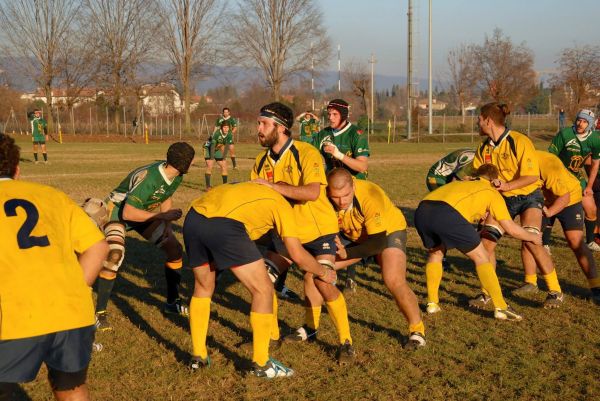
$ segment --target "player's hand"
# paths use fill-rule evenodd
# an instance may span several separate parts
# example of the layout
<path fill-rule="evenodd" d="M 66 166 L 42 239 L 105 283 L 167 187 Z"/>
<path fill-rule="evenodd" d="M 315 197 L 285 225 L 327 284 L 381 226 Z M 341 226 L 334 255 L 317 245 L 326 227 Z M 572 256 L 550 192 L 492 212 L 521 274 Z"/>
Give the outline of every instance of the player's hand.
<path fill-rule="evenodd" d="M 318 279 L 322 281 L 333 285 L 336 283 L 337 279 L 337 273 L 332 269 L 326 268 L 325 270 L 325 274 L 322 276 L 317 276 Z"/>
<path fill-rule="evenodd" d="M 542 211 L 543 216 L 548 217 L 546 218 L 552 217 L 551 213 L 550 213 L 548 208 L 547 206 L 543 206 Z"/>
<path fill-rule="evenodd" d="M 334 143 L 330 142 L 324 142 L 323 147 L 323 149 L 326 153 L 330 154 L 336 159 L 341 161 L 344 157 L 345 156 L 338 148 Z"/>
<path fill-rule="evenodd" d="M 542 234 L 540 233 L 538 234 L 534 234 L 535 236 L 534 240 L 530 242 L 532 242 L 536 245 L 543 245 Z"/>
<path fill-rule="evenodd" d="M 341 242 L 339 236 L 336 236 L 335 239 L 336 249 L 337 247 L 336 253 L 337 257 L 342 260 L 347 259 L 347 253 L 345 249 L 345 247 Z"/>
<path fill-rule="evenodd" d="M 508 183 L 504 182 L 499 179 L 496 179 L 492 180 L 492 185 L 500 192 L 505 192 L 510 190 L 510 187 Z"/>
<path fill-rule="evenodd" d="M 586 187 L 583 192 L 583 196 L 593 196 L 594 193 L 592 188 L 588 187 Z"/>
<path fill-rule="evenodd" d="M 262 178 L 257 178 L 251 181 L 251 182 L 266 186 L 270 188 L 273 188 L 273 183 L 270 182 Z"/>
<path fill-rule="evenodd" d="M 170 221 L 179 220 L 182 216 L 182 210 L 180 209 L 171 209 L 167 211 L 166 212 L 160 213 L 159 218 L 163 220 Z"/>

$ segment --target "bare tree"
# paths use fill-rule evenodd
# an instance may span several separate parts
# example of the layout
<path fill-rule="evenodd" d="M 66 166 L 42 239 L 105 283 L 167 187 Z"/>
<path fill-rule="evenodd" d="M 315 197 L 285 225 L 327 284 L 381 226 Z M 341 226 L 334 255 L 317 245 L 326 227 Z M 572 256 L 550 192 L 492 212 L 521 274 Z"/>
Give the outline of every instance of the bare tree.
<path fill-rule="evenodd" d="M 119 128 L 120 120 L 119 109 L 128 84 L 134 82 L 140 66 L 148 60 L 157 42 L 156 37 L 159 22 L 157 6 L 155 0 L 85 0 L 85 7 L 88 24 L 96 41 L 100 79 L 107 83 L 110 90 L 108 94 L 114 114 L 114 122 Z"/>
<path fill-rule="evenodd" d="M 368 102 L 370 102 L 370 86 L 371 84 L 370 73 L 367 67 L 366 63 L 353 60 L 345 64 L 344 70 L 345 82 L 347 82 L 353 94 L 359 99 L 362 111 L 364 115 L 368 115 Z"/>
<path fill-rule="evenodd" d="M 162 44 L 168 55 L 182 88 L 184 101 L 185 131 L 189 133 L 192 129 L 190 115 L 192 84 L 195 73 L 198 73 L 202 63 L 209 64 L 215 61 L 215 42 L 216 30 L 223 14 L 225 3 L 221 4 L 218 0 L 161 0 L 161 7 L 162 25 L 164 32 L 164 40 Z"/>
<path fill-rule="evenodd" d="M 590 106 L 598 102 L 600 90 L 600 46 L 586 46 L 563 49 L 557 61 L 559 65 L 557 73 L 552 76 L 552 83 L 555 88 L 564 92 L 564 96 L 568 103 L 565 107 L 570 112 L 575 111 L 583 106 Z"/>
<path fill-rule="evenodd" d="M 450 91 L 457 105 L 461 111 L 461 115 L 464 123 L 466 103 L 473 99 L 473 86 L 477 83 L 476 69 L 473 62 L 473 46 L 462 44 L 448 53 L 447 61 L 448 61 L 450 85 Z"/>
<path fill-rule="evenodd" d="M 309 71 L 313 60 L 315 66 L 323 65 L 331 53 L 331 46 L 322 21 L 322 15 L 314 0 L 239 0 L 238 9 L 234 14 L 229 27 L 231 35 L 229 42 L 235 51 L 247 64 L 257 66 L 263 71 L 267 84 L 276 100 L 280 100 L 282 84 L 294 74 Z"/>
<path fill-rule="evenodd" d="M 56 64 L 58 53 L 80 8 L 80 2 L 76 0 L 5 0 L 0 3 L 0 21 L 5 39 L 4 43 L 6 52 L 18 62 L 43 91 L 48 106 L 50 110 L 52 106 L 52 91 L 58 72 Z M 47 115 L 48 122 L 51 127 L 53 123 L 51 111 Z"/>
<path fill-rule="evenodd" d="M 483 44 L 473 46 L 473 64 L 476 68 L 474 72 L 476 79 L 476 85 L 483 99 L 506 102 L 512 105 L 523 105 L 534 96 L 537 90 L 536 75 L 533 67 L 534 59 L 532 51 L 523 44 L 517 46 L 513 44 L 509 37 L 504 36 L 502 30 L 496 28 L 490 38 L 487 34 Z"/>

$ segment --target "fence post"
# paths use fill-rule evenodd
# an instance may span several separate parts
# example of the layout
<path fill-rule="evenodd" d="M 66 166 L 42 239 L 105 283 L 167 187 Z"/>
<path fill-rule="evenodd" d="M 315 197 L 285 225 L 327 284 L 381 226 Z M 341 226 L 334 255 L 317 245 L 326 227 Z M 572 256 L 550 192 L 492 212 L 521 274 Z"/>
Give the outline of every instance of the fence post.
<path fill-rule="evenodd" d="M 531 113 L 529 111 L 528 113 L 528 123 L 527 132 L 527 136 L 530 136 L 531 117 Z"/>
<path fill-rule="evenodd" d="M 445 136 L 446 132 L 446 123 L 445 121 L 446 115 L 444 112 L 443 117 L 443 127 L 442 134 L 443 138 L 443 142 L 444 144 L 446 140 Z"/>
<path fill-rule="evenodd" d="M 89 113 L 89 132 L 90 130 L 89 134 L 91 137 L 92 133 L 92 110 L 90 106 Z"/>

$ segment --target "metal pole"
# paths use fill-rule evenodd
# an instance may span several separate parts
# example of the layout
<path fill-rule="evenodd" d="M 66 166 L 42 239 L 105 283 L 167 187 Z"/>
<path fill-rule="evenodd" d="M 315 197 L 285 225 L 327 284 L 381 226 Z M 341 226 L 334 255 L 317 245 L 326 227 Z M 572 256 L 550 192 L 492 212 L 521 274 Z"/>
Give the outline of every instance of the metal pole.
<path fill-rule="evenodd" d="M 531 135 L 530 134 L 531 120 L 531 114 L 532 113 L 528 112 L 528 121 L 527 132 L 527 136 Z"/>
<path fill-rule="evenodd" d="M 407 139 L 411 140 L 412 128 L 412 79 L 413 47 L 412 49 L 413 33 L 412 21 L 413 13 L 413 5 L 412 0 L 409 0 L 408 3 L 408 40 L 407 71 Z"/>
<path fill-rule="evenodd" d="M 338 43 L 338 92 L 341 92 L 341 47 Z"/>
<path fill-rule="evenodd" d="M 311 109 L 314 113 L 315 107 L 315 102 L 314 81 L 314 61 L 313 46 L 313 42 L 311 42 L 311 90 L 312 96 Z"/>
<path fill-rule="evenodd" d="M 127 125 L 128 123 L 126 117 L 126 113 L 125 106 L 123 106 L 123 113 L 124 131 L 124 135 L 126 138 L 127 134 Z"/>
<path fill-rule="evenodd" d="M 429 0 L 429 56 L 428 67 L 429 71 L 428 82 L 428 102 L 429 126 L 428 133 L 431 134 L 433 133 L 433 126 L 432 91 L 432 0 Z"/>
<path fill-rule="evenodd" d="M 376 61 L 374 58 L 373 52 L 371 55 L 370 61 L 369 61 L 371 65 L 371 119 L 370 134 L 372 134 L 374 121 L 374 104 L 375 100 L 374 95 L 374 65 Z"/>

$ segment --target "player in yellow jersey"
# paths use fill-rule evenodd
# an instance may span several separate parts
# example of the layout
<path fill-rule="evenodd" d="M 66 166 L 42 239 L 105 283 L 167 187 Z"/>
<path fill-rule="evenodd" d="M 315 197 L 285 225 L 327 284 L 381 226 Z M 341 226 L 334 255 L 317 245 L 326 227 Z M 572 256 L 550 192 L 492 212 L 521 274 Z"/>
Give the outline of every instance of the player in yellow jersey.
<path fill-rule="evenodd" d="M 482 285 L 490 296 L 495 309 L 494 317 L 501 320 L 513 320 L 517 321 L 523 319 L 504 300 L 494 267 L 477 231 L 472 225 L 488 214 L 505 230 L 515 238 L 541 245 L 541 236 L 537 233 L 528 232 L 513 222 L 503 198 L 490 182 L 498 178 L 498 170 L 494 165 L 484 164 L 473 175 L 480 178 L 472 181 L 456 181 L 445 185 L 429 193 L 420 203 L 415 213 L 415 225 L 424 245 L 429 253 L 426 268 L 428 299 L 427 313 L 440 312 L 438 290 L 442 275 L 442 260 L 445 250 L 456 248 L 471 259 L 475 263 L 477 274 Z"/>
<path fill-rule="evenodd" d="M 402 213 L 391 201 L 382 189 L 374 183 L 353 178 L 348 170 L 341 168 L 335 168 L 328 175 L 328 197 L 336 209 L 340 233 L 337 241 L 337 255 L 336 268 L 342 268 L 354 263 L 361 258 L 376 256 L 385 285 L 391 293 L 400 311 L 409 323 L 409 338 L 405 348 L 415 349 L 425 345 L 425 331 L 416 296 L 406 282 L 406 221 Z"/>
<path fill-rule="evenodd" d="M 257 156 L 251 177 L 255 182 L 268 186 L 285 197 L 293 206 L 294 213 L 298 226 L 298 235 L 305 249 L 315 257 L 324 266 L 334 266 L 336 250 L 335 240 L 338 230 L 336 215 L 326 195 L 327 182 L 321 156 L 318 150 L 310 144 L 292 140 L 291 129 L 294 120 L 292 110 L 283 104 L 276 102 L 262 107 L 258 119 L 258 138 L 261 145 L 268 149 Z M 305 304 L 305 325 L 298 329 L 296 333 L 286 338 L 301 340 L 314 340 L 318 329 L 322 303 L 325 303 L 337 329 L 339 342 L 337 357 L 340 364 L 351 363 L 355 357 L 350 331 L 345 298 L 336 286 L 314 278 L 313 274 L 307 272 L 304 276 Z M 280 241 L 275 236 L 272 248 L 285 257 L 285 249 L 277 245 Z M 273 339 L 278 339 L 279 333 L 277 329 L 273 331 Z"/>
<path fill-rule="evenodd" d="M 20 151 L 11 137 L 0 133 L 0 236 L 2 243 L 0 254 L 0 400 L 14 400 L 17 384 L 34 380 L 42 364 L 46 363 L 50 385 L 57 400 L 88 400 L 89 396 L 86 384 L 87 368 L 90 361 L 95 330 L 95 320 L 91 286 L 97 277 L 109 248 L 102 234 L 82 209 L 61 192 L 48 186 L 18 180 Z"/>
<path fill-rule="evenodd" d="M 600 284 L 594 259 L 584 240 L 584 213 L 582 203 L 582 192 L 579 180 L 569 172 L 558 157 L 551 153 L 537 150 L 540 169 L 540 177 L 543 183 L 542 188 L 545 200 L 545 204 L 543 208 L 544 220 L 544 243 L 549 242 L 550 236 L 555 220 L 558 219 L 561 225 L 568 245 L 573 251 L 580 266 L 588 281 L 594 300 L 598 303 L 600 292 Z M 538 291 L 535 259 L 527 251 L 523 256 L 525 272 L 525 285 L 512 292 L 520 295 L 530 293 L 534 293 Z M 559 307 L 563 301 L 562 293 L 559 297 L 547 297 L 545 307 Z"/>
<path fill-rule="evenodd" d="M 192 202 L 192 206 L 186 217 L 183 228 L 185 246 L 195 277 L 194 293 L 190 305 L 190 323 L 193 350 L 190 368 L 195 369 L 211 365 L 206 345 L 211 299 L 215 287 L 216 271 L 230 270 L 252 294 L 250 320 L 253 333 L 253 374 L 259 377 L 271 378 L 291 376 L 295 372 L 269 357 L 269 345 L 273 321 L 273 306 L 274 290 L 263 259 L 254 241 L 271 229 L 275 230 L 281 238 L 292 260 L 321 282 L 332 285 L 337 277 L 333 270 L 320 265 L 301 245 L 296 229 L 297 225 L 293 210 L 287 201 L 275 191 L 263 185 L 248 182 L 236 184 L 225 184 L 215 188 L 204 196 Z"/>
<path fill-rule="evenodd" d="M 499 177 L 494 182 L 505 201 L 511 218 L 520 217 L 521 226 L 530 231 L 540 233 L 542 226 L 542 218 L 543 196 L 540 189 L 541 185 L 539 178 L 539 166 L 534 146 L 530 139 L 523 134 L 507 128 L 505 121 L 510 112 L 507 105 L 494 102 L 482 106 L 478 121 L 480 134 L 487 137 L 477 149 L 472 167 L 477 168 L 486 163 L 495 165 L 499 171 Z M 549 288 L 552 297 L 560 297 L 562 293 L 551 257 L 542 246 L 529 242 L 523 242 L 522 248 L 526 247 L 533 256 Z M 490 255 L 490 259 L 495 266 L 495 249 L 497 242 L 502 237 L 502 230 L 492 216 L 488 216 L 481 234 L 483 244 Z M 481 295 L 469 301 L 469 305 L 476 308 L 485 308 L 492 299 L 483 291 Z"/>

